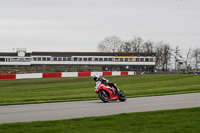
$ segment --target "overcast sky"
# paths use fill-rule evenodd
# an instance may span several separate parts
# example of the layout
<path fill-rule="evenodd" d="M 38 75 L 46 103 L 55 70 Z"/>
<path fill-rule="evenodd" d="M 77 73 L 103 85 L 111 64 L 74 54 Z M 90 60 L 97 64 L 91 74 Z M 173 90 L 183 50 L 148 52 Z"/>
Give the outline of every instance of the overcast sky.
<path fill-rule="evenodd" d="M 119 37 L 123 40 L 130 40 L 135 36 L 140 37 L 146 40 L 151 40 L 157 42 L 161 41 L 168 42 L 173 47 L 179 45 L 182 50 L 185 51 L 191 47 L 193 48 L 200 47 L 200 0 L 0 0 L 0 51 L 12 52 L 14 48 L 24 47 L 29 51 L 46 51 L 87 52 L 92 52 L 97 51 L 98 43 L 106 37 L 109 36 L 115 35 Z"/>

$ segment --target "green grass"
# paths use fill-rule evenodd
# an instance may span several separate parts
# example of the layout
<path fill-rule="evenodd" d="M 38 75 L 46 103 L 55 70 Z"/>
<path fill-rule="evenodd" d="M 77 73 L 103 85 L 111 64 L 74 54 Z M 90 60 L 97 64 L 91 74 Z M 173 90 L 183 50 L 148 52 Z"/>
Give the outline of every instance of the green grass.
<path fill-rule="evenodd" d="M 189 109 L 184 109 L 165 111 L 159 111 L 149 112 L 135 113 L 115 115 L 109 116 L 97 117 L 93 117 L 74 119 L 67 120 L 51 121 L 36 122 L 24 123 L 2 124 L 0 126 L 0 133 L 200 133 L 200 108 L 191 108 Z"/>
<path fill-rule="evenodd" d="M 54 78 L 32 79 L 19 79 L 11 80 L 13 79 L 5 80 L 0 80 L 0 105 L 23 104 L 33 103 L 54 102 L 69 101 L 86 100 L 90 100 L 99 99 L 97 94 L 95 94 L 94 89 L 94 80 L 90 77 L 80 77 L 78 78 Z M 129 97 L 152 96 L 158 95 L 175 94 L 198 92 L 200 92 L 200 85 L 199 83 L 200 79 L 200 75 L 131 75 L 127 76 L 116 76 L 104 77 L 117 84 L 120 89 L 124 91 L 128 98 Z"/>

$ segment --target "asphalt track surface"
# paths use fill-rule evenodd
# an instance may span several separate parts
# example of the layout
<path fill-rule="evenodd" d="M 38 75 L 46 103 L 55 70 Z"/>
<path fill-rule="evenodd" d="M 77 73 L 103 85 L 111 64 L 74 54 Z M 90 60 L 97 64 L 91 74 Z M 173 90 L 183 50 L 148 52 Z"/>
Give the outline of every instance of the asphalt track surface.
<path fill-rule="evenodd" d="M 76 118 L 80 118 L 94 116 L 103 116 L 123 113 L 140 112 L 160 110 L 178 109 L 183 108 L 200 107 L 200 93 L 192 93 L 188 94 L 171 95 L 159 96 L 146 97 L 132 98 L 128 98 L 126 102 L 113 101 L 108 103 L 103 103 L 102 101 L 98 100 L 87 101 L 71 102 L 48 103 L 40 104 L 15 105 L 4 106 L 0 106 L 0 124 L 6 123 L 23 122 L 39 121 L 54 120 L 69 119 Z"/>

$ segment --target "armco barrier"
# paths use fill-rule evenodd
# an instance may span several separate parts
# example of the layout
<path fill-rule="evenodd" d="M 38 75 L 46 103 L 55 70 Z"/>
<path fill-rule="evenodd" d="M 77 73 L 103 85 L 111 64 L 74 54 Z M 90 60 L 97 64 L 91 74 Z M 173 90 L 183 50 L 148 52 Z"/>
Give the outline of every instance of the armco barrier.
<path fill-rule="evenodd" d="M 136 75 L 136 72 L 134 71 L 128 71 L 128 75 Z"/>
<path fill-rule="evenodd" d="M 18 79 L 35 78 L 41 78 L 58 77 L 87 77 L 92 76 L 96 74 L 100 75 L 101 76 L 109 76 L 126 75 L 136 75 L 136 72 L 132 71 L 107 71 L 105 72 L 65 72 L 49 73 L 39 73 L 23 74 L 16 74 L 4 75 L 0 75 L 0 79 Z"/>
<path fill-rule="evenodd" d="M 102 76 L 112 76 L 112 72 L 103 72 Z"/>
<path fill-rule="evenodd" d="M 91 76 L 91 72 L 78 72 L 78 77 L 90 77 Z"/>
<path fill-rule="evenodd" d="M 43 73 L 32 73 L 28 74 L 16 74 L 16 79 L 20 79 L 33 78 L 42 78 L 43 77 Z"/>
<path fill-rule="evenodd" d="M 16 75 L 15 74 L 12 74 L 8 75 L 0 75 L 0 79 L 16 79 Z"/>
<path fill-rule="evenodd" d="M 61 77 L 61 72 L 57 73 L 43 73 L 43 78 L 54 77 Z"/>
<path fill-rule="evenodd" d="M 128 71 L 123 71 L 122 70 L 121 75 L 128 75 Z"/>
<path fill-rule="evenodd" d="M 78 72 L 62 72 L 62 77 L 78 77 Z"/>
<path fill-rule="evenodd" d="M 121 72 L 119 71 L 113 71 L 112 73 L 112 77 L 113 76 L 121 75 Z"/>
<path fill-rule="evenodd" d="M 93 75 L 98 74 L 100 76 L 102 76 L 103 72 L 91 72 L 91 76 L 95 76 Z"/>

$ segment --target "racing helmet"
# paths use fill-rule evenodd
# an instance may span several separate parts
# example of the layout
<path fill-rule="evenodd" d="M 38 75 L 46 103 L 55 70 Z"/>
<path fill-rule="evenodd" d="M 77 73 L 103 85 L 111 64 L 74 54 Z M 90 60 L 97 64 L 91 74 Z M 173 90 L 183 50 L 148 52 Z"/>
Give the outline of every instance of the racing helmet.
<path fill-rule="evenodd" d="M 100 76 L 97 74 L 96 73 L 93 77 L 94 81 L 95 81 L 99 80 Z"/>

